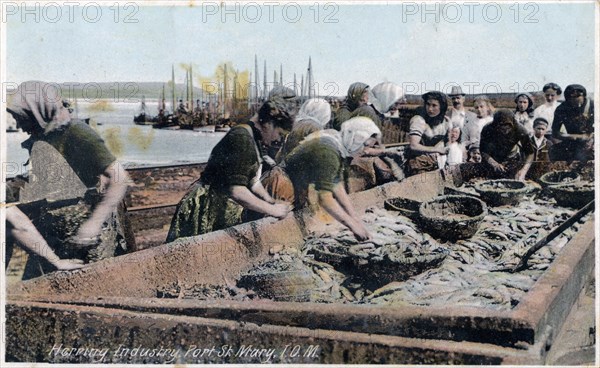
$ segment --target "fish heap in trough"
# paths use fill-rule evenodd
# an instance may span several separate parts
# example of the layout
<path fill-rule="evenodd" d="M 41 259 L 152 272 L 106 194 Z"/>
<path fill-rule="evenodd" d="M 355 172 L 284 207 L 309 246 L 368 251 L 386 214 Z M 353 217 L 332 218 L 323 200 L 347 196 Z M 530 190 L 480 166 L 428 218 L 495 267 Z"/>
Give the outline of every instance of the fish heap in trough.
<path fill-rule="evenodd" d="M 528 196 L 515 206 L 490 207 L 488 213 L 476 234 L 472 238 L 443 243 L 426 234 L 411 220 L 394 212 L 374 207 L 367 210 L 363 219 L 374 234 L 374 239 L 371 243 L 358 244 L 349 231 L 338 227 L 338 231 L 331 231 L 320 237 L 309 237 L 304 248 L 305 253 L 312 253 L 317 257 L 322 257 L 323 250 L 339 257 L 333 262 L 347 276 L 343 284 L 355 297 L 354 303 L 397 305 L 445 306 L 451 303 L 458 305 L 483 307 L 497 309 L 509 309 L 517 305 L 522 296 L 530 289 L 576 232 L 580 225 L 593 215 L 589 214 L 538 251 L 529 259 L 529 268 L 519 273 L 493 272 L 503 266 L 516 264 L 530 247 L 573 214 L 574 210 L 557 206 L 554 199 Z M 427 262 L 415 264 L 414 274 L 406 280 L 400 278 L 375 289 L 355 275 L 361 273 L 351 269 L 358 265 L 339 262 L 345 248 L 349 252 L 360 247 L 367 262 L 380 261 L 395 254 L 416 255 L 424 259 L 447 253 L 447 257 L 432 268 L 420 267 Z"/>
<path fill-rule="evenodd" d="M 167 290 L 161 290 L 158 296 L 176 298 L 249 300 L 262 298 L 279 301 L 372 304 L 401 306 L 406 305 L 445 307 L 449 304 L 499 309 L 509 309 L 517 305 L 523 296 L 550 265 L 555 257 L 574 235 L 579 227 L 594 214 L 588 214 L 535 253 L 529 260 L 527 269 L 516 273 L 498 272 L 502 267 L 516 265 L 530 247 L 571 216 L 576 210 L 558 206 L 553 198 L 528 195 L 515 206 L 488 207 L 488 212 L 475 235 L 467 239 L 444 241 L 432 237 L 413 220 L 398 213 L 378 207 L 366 209 L 363 220 L 373 235 L 373 240 L 359 243 L 350 231 L 339 224 L 330 224 L 322 233 L 308 235 L 302 249 L 288 248 L 272 249 L 270 259 L 252 269 L 235 282 L 225 280 L 226 285 L 215 288 L 209 285 L 175 285 Z M 470 186 L 462 187 L 463 192 L 474 192 Z"/>
<path fill-rule="evenodd" d="M 528 200 L 515 207 L 501 207 L 491 208 L 479 230 L 472 238 L 447 244 L 450 255 L 439 267 L 416 276 L 405 282 L 389 284 L 370 294 L 365 302 L 379 304 L 404 305 L 444 306 L 448 304 L 483 307 L 498 309 L 506 309 L 514 307 L 525 293 L 530 289 L 566 243 L 572 238 L 580 224 L 571 227 L 533 255 L 529 262 L 529 268 L 519 273 L 492 272 L 501 265 L 512 265 L 517 263 L 526 250 L 549 232 L 554 227 L 567 219 L 574 211 L 559 208 L 544 200 Z M 589 215 L 581 221 L 585 222 Z"/>

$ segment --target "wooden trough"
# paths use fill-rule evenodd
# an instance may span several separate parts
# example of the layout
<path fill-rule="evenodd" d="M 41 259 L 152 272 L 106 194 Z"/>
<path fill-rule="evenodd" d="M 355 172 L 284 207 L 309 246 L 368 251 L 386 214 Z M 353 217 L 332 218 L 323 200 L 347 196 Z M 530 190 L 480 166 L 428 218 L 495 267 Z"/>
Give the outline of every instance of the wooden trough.
<path fill-rule="evenodd" d="M 309 230 L 321 228 L 323 220 L 333 220 L 320 211 L 313 217 L 307 211 L 294 213 L 283 220 L 263 219 L 224 230 L 189 238 L 96 263 L 77 271 L 56 273 L 17 284 L 9 290 L 6 308 L 6 360 L 14 362 L 87 363 L 282 363 L 489 364 L 543 364 L 566 317 L 592 272 L 594 265 L 594 219 L 586 222 L 514 309 L 502 311 L 483 308 L 447 306 L 443 308 L 303 303 L 295 302 L 169 299 L 157 299 L 157 290 L 171 285 L 190 284 L 225 285 L 269 257 L 269 249 L 276 245 L 300 246 Z M 351 196 L 359 212 L 372 205 L 382 206 L 386 198 L 403 197 L 424 201 L 441 194 L 445 186 L 452 186 L 479 174 L 477 166 L 465 165 L 451 172 L 433 172 L 411 177 L 400 183 L 390 183 Z"/>

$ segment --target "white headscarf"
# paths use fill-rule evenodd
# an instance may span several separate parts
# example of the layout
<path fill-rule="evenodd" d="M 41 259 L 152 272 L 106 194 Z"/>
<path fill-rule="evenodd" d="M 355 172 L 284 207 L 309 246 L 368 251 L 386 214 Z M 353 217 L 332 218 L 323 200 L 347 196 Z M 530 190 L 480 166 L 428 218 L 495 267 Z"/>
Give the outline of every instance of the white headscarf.
<path fill-rule="evenodd" d="M 381 132 L 374 122 L 368 118 L 359 116 L 348 120 L 343 123 L 341 127 L 341 132 L 334 129 L 330 129 L 317 131 L 310 134 L 301 142 L 299 146 L 303 145 L 312 140 L 317 139 L 321 140 L 324 144 L 328 144 L 336 148 L 342 157 L 350 157 L 364 147 L 364 143 L 373 136 L 377 139 L 381 139 Z"/>
<path fill-rule="evenodd" d="M 304 120 L 310 120 L 315 121 L 322 129 L 330 121 L 331 117 L 331 109 L 329 103 L 325 100 L 321 98 L 313 98 L 308 100 L 301 106 L 297 116 L 295 120 L 298 122 Z"/>
<path fill-rule="evenodd" d="M 341 135 L 342 143 L 350 155 L 357 153 L 364 145 L 364 144 L 369 138 L 374 137 L 380 141 L 382 135 L 381 132 L 375 123 L 370 118 L 358 116 L 350 119 L 344 122 L 341 127 Z"/>
<path fill-rule="evenodd" d="M 340 132 L 334 129 L 329 129 L 325 130 L 320 130 L 312 133 L 305 137 L 300 143 L 298 147 L 303 145 L 310 141 L 317 139 L 321 141 L 322 143 L 331 145 L 339 152 L 342 157 L 349 157 L 350 155 L 347 150 L 344 146 L 342 142 L 342 137 Z"/>
<path fill-rule="evenodd" d="M 20 84 L 17 90 L 8 96 L 7 109 L 17 121 L 25 121 L 32 125 L 33 131 L 46 134 L 67 124 L 72 120 L 68 111 L 63 105 L 60 88 L 60 86 L 37 81 L 28 81 Z"/>
<path fill-rule="evenodd" d="M 380 83 L 373 87 L 372 92 L 375 98 L 371 102 L 376 109 L 379 113 L 383 114 L 389 111 L 389 110 L 395 102 L 404 97 L 403 91 L 401 87 L 391 82 L 384 82 Z"/>

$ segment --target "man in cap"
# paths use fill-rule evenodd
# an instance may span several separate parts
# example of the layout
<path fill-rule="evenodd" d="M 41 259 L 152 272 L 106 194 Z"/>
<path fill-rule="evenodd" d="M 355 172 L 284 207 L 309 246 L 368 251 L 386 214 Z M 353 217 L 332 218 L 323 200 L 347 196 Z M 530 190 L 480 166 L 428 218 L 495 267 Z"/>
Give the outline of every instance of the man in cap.
<path fill-rule="evenodd" d="M 564 92 L 565 102 L 559 105 L 556 109 L 552 126 L 552 135 L 561 142 L 554 145 L 550 155 L 553 160 L 574 161 L 572 160 L 581 161 L 593 160 L 594 156 L 593 143 L 594 121 L 594 105 L 592 100 L 587 97 L 587 91 L 582 85 L 576 84 L 568 85 Z M 560 131 L 563 127 L 566 132 Z"/>
<path fill-rule="evenodd" d="M 449 95 L 452 103 L 452 107 L 448 111 L 447 115 L 450 120 L 451 126 L 456 126 L 460 127 L 461 131 L 465 134 L 465 124 L 468 122 L 473 122 L 477 120 L 477 117 L 475 113 L 466 110 L 464 105 L 465 99 L 465 94 L 460 86 L 453 86 Z"/>

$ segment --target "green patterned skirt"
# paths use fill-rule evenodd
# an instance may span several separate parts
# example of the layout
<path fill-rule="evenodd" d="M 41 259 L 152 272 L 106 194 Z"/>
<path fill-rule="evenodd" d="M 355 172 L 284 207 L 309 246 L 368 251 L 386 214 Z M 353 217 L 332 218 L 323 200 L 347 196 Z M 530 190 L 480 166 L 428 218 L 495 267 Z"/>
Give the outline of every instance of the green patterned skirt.
<path fill-rule="evenodd" d="M 230 227 L 242 223 L 242 215 L 243 207 L 231 199 L 228 194 L 201 183 L 196 183 L 178 204 L 176 211 L 173 217 L 166 241 L 167 243 L 173 241 L 178 238 L 192 236 L 206 233 Z"/>

